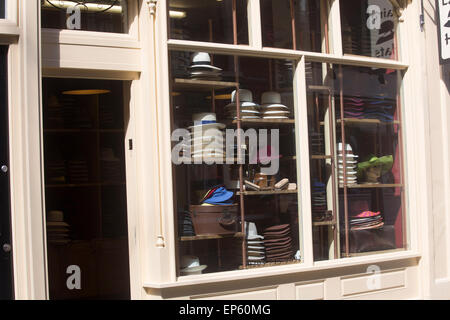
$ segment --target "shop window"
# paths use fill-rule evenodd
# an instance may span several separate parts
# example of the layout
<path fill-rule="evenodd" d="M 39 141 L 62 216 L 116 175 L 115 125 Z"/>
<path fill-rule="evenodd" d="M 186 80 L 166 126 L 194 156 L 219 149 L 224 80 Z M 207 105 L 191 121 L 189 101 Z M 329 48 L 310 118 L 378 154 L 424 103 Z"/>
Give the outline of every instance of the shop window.
<path fill-rule="evenodd" d="M 41 12 L 42 28 L 64 29 L 77 30 L 93 31 L 117 33 L 128 33 L 128 0 L 101 0 L 77 1 L 41 0 Z"/>
<path fill-rule="evenodd" d="M 235 44 L 248 44 L 247 0 L 226 0 L 222 1 L 212 0 L 168 0 L 170 28 L 169 38 L 174 39 Z"/>
<path fill-rule="evenodd" d="M 342 37 L 343 50 L 345 54 L 361 55 L 365 56 L 389 59 L 397 59 L 398 55 L 397 44 L 397 32 L 398 18 L 395 8 L 390 0 L 346 0 L 340 2 Z"/>
<path fill-rule="evenodd" d="M 5 19 L 6 17 L 6 1 L 4 0 L 0 0 L 0 19 Z"/>
<path fill-rule="evenodd" d="M 397 249 L 401 250 L 406 248 L 404 221 L 405 217 L 403 167 L 402 158 L 403 154 L 401 122 L 401 110 L 399 84 L 401 80 L 401 72 L 392 70 L 313 63 L 307 63 L 308 112 L 311 164 L 311 196 L 315 260 L 325 260 Z"/>
<path fill-rule="evenodd" d="M 119 81 L 59 79 L 46 78 L 43 82 L 43 92 L 45 195 L 49 289 L 50 299 L 130 299 L 130 293 L 125 162 L 125 129 L 127 124 L 125 90 L 129 90 L 129 84 Z"/>
<path fill-rule="evenodd" d="M 214 55 L 203 52 L 191 52 L 172 51 L 170 55 L 171 69 L 171 92 L 174 188 L 178 253 L 178 271 L 181 276 L 302 262 L 302 250 L 299 232 L 299 217 L 296 131 L 293 89 L 293 75 L 297 62 L 290 60 Z"/>
<path fill-rule="evenodd" d="M 325 1 L 307 0 L 261 0 L 261 20 L 262 24 L 263 46 L 270 47 L 319 52 L 326 52 L 328 40 L 327 30 L 320 27 L 326 24 L 327 16 L 323 17 L 323 12 L 320 10 L 324 8 Z"/>

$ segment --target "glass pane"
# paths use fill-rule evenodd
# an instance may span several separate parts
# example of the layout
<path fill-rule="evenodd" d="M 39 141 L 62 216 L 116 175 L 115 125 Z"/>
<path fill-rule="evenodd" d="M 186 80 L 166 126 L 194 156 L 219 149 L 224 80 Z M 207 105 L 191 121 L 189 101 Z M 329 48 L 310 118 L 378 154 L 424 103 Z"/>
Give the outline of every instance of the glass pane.
<path fill-rule="evenodd" d="M 128 33 L 128 13 L 127 0 L 99 0 L 77 1 L 41 0 L 42 28 L 66 29 L 105 32 L 118 33 Z"/>
<path fill-rule="evenodd" d="M 6 1 L 4 0 L 0 0 L 0 19 L 5 19 L 6 17 Z"/>
<path fill-rule="evenodd" d="M 310 139 L 313 231 L 315 260 L 323 260 L 356 255 L 376 251 L 406 248 L 405 234 L 404 189 L 402 170 L 402 151 L 401 110 L 399 94 L 400 73 L 393 70 L 343 66 L 314 63 L 308 67 L 308 108 Z"/>
<path fill-rule="evenodd" d="M 130 299 L 130 293 L 125 162 L 125 143 L 126 113 L 124 91 L 129 89 L 129 84 L 120 81 L 59 79 L 44 79 L 43 85 L 44 103 L 44 130 L 45 188 L 49 289 L 51 299 Z"/>
<path fill-rule="evenodd" d="M 322 8 L 321 1 L 311 0 L 261 0 L 261 15 L 262 23 L 263 45 L 269 47 L 292 49 L 317 52 L 327 52 L 327 48 L 328 38 L 326 29 L 327 21 L 321 23 L 322 15 L 321 10 Z M 321 47 L 324 43 L 324 48 Z"/>
<path fill-rule="evenodd" d="M 301 250 L 299 232 L 297 176 L 296 166 L 297 160 L 296 150 L 293 90 L 293 61 L 214 55 L 203 53 L 171 52 L 173 155 L 174 188 L 177 229 L 179 275 L 185 276 L 200 273 L 209 273 L 279 264 L 300 262 Z M 204 61 L 204 65 L 194 64 L 196 60 Z"/>
<path fill-rule="evenodd" d="M 169 0 L 169 11 L 170 29 L 169 38 L 186 40 L 235 44 L 248 44 L 247 0 L 225 0 L 221 1 L 213 0 Z"/>
<path fill-rule="evenodd" d="M 390 59 L 397 59 L 398 56 L 396 30 L 397 32 L 398 19 L 396 12 L 390 0 L 347 0 L 340 2 L 340 6 L 342 26 L 342 40 L 344 53 L 348 54 L 359 55 Z"/>

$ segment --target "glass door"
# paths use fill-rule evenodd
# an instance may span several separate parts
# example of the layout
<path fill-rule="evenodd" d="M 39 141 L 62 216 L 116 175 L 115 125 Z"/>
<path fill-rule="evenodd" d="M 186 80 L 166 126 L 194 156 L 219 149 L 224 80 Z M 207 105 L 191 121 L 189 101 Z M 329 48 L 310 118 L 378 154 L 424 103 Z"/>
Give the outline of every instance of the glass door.
<path fill-rule="evenodd" d="M 125 131 L 128 126 L 126 92 L 129 88 L 129 83 L 121 81 L 46 78 L 43 83 L 45 190 L 49 289 L 50 299 L 130 299 L 130 288 L 128 242 L 125 159 Z"/>
<path fill-rule="evenodd" d="M 12 299 L 13 295 L 12 266 L 11 228 L 10 223 L 10 195 L 9 172 L 9 144 L 8 140 L 9 136 L 8 129 L 8 112 L 7 89 L 7 55 L 8 47 L 2 46 L 0 48 L 0 191 L 0 279 L 0 300 Z"/>

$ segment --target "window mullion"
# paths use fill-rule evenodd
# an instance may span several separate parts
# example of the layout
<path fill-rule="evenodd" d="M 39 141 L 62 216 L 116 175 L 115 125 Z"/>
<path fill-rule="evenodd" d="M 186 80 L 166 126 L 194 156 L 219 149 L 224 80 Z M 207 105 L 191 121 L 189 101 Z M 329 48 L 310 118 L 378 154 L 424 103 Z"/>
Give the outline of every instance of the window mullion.
<path fill-rule="evenodd" d="M 331 0 L 330 9 L 329 19 L 330 43 L 330 49 L 333 54 L 337 56 L 343 56 L 343 49 L 342 40 L 340 10 L 340 0 Z"/>
<path fill-rule="evenodd" d="M 248 18 L 249 40 L 249 44 L 252 48 L 257 49 L 262 49 L 262 38 L 261 21 L 260 0 L 248 0 L 248 4 L 247 8 L 248 10 Z"/>

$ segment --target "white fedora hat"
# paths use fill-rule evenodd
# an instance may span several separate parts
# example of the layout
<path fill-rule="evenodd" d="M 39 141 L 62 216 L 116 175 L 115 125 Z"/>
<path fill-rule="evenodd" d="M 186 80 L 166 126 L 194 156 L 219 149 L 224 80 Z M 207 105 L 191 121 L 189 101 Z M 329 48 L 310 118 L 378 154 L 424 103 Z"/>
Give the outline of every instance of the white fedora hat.
<path fill-rule="evenodd" d="M 195 256 L 187 255 L 181 258 L 181 270 L 182 275 L 186 275 L 201 274 L 203 270 L 207 268 L 207 265 L 200 265 L 199 258 Z"/>
<path fill-rule="evenodd" d="M 258 234 L 256 226 L 256 224 L 252 222 L 246 222 L 246 228 L 247 234 L 246 239 L 249 240 L 264 239 L 264 237 Z"/>
<path fill-rule="evenodd" d="M 209 54 L 205 52 L 197 52 L 192 55 L 192 64 L 189 68 L 207 68 L 209 69 L 221 71 L 222 69 L 211 65 L 211 59 Z"/>
<path fill-rule="evenodd" d="M 226 127 L 224 124 L 218 123 L 216 121 L 216 114 L 214 113 L 198 113 L 193 115 L 193 119 L 194 125 L 188 128 L 191 129 L 197 129 L 218 128 L 222 129 Z"/>

